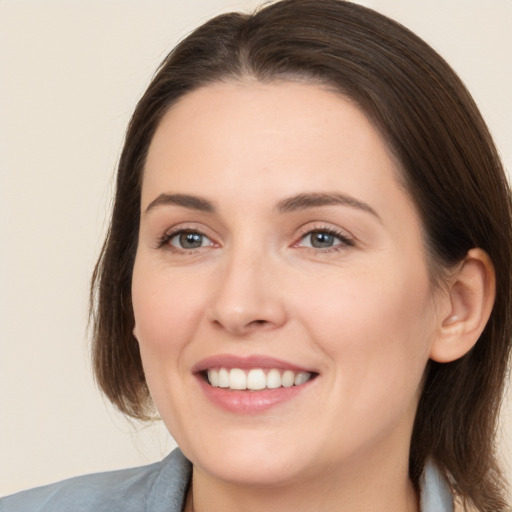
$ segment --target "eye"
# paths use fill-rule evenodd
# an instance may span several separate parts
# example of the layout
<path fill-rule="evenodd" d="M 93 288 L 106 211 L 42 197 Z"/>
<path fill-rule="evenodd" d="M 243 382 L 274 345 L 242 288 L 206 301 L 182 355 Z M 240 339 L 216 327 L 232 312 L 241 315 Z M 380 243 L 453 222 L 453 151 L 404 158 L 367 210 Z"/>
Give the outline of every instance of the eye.
<path fill-rule="evenodd" d="M 298 244 L 299 246 L 308 247 L 315 249 L 329 249 L 341 246 L 353 245 L 351 240 L 346 235 L 325 229 L 317 229 L 309 232 L 301 238 Z"/>
<path fill-rule="evenodd" d="M 168 243 L 172 246 L 176 248 L 185 250 L 190 249 L 196 249 L 201 247 L 205 247 L 212 246 L 213 242 L 207 237 L 203 234 L 195 231 L 181 231 L 170 235 L 168 239 Z"/>

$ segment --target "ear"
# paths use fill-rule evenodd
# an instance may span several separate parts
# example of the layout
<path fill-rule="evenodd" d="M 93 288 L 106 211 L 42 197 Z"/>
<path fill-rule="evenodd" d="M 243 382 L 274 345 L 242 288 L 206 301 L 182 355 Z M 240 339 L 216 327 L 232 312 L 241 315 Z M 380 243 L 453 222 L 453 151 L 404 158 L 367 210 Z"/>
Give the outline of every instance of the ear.
<path fill-rule="evenodd" d="M 442 312 L 436 336 L 431 347 L 430 356 L 432 360 L 443 363 L 453 361 L 465 355 L 477 342 L 490 316 L 494 302 L 496 284 L 494 267 L 487 253 L 481 249 L 476 248 L 470 250 L 454 274 L 450 277 L 448 293 L 444 299 L 446 307 L 439 308 Z"/>

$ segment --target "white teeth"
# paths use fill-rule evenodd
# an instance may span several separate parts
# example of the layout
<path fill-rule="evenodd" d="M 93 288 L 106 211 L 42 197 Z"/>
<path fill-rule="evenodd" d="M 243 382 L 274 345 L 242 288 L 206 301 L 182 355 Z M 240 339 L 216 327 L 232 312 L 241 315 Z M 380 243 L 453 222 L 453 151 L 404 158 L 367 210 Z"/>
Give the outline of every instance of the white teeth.
<path fill-rule="evenodd" d="M 247 389 L 254 390 L 259 390 L 264 389 L 267 385 L 266 378 L 263 370 L 259 369 L 253 369 L 249 371 L 247 378 Z"/>
<path fill-rule="evenodd" d="M 228 388 L 235 390 L 251 390 L 274 389 L 281 387 L 289 387 L 302 385 L 312 378 L 312 374 L 308 372 L 296 372 L 289 370 L 282 372 L 277 369 L 266 370 L 258 368 L 247 371 L 236 368 L 227 369 L 223 368 L 217 369 L 209 369 L 207 372 L 208 381 L 214 387 Z"/>
<path fill-rule="evenodd" d="M 247 389 L 247 379 L 246 375 L 244 371 L 240 369 L 232 368 L 229 373 L 229 388 L 237 390 L 242 390 Z"/>
<path fill-rule="evenodd" d="M 214 370 L 210 370 L 208 373 L 208 377 L 210 384 L 214 387 L 219 387 L 219 375 L 218 371 Z"/>
<path fill-rule="evenodd" d="M 266 377 L 266 387 L 270 389 L 273 389 L 281 387 L 281 375 L 278 369 L 273 369 L 268 372 L 268 373 Z"/>
<path fill-rule="evenodd" d="M 225 368 L 221 368 L 218 373 L 218 386 L 222 388 L 228 388 L 230 387 L 230 383 L 229 372 Z"/>
<path fill-rule="evenodd" d="M 295 375 L 294 384 L 295 385 L 297 386 L 303 384 L 309 380 L 310 376 L 310 374 L 306 372 L 300 372 Z"/>
<path fill-rule="evenodd" d="M 287 388 L 293 386 L 295 378 L 295 375 L 293 371 L 287 370 L 283 373 L 282 378 L 282 386 Z"/>

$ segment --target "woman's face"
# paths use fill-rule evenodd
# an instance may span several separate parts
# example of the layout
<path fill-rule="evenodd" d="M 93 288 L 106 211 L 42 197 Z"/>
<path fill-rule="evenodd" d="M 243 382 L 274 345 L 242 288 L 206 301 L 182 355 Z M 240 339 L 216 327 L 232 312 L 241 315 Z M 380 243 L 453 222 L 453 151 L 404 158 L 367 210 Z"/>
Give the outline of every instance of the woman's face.
<path fill-rule="evenodd" d="M 412 201 L 397 179 L 399 170 L 378 132 L 355 105 L 341 96 L 312 84 L 284 83 L 265 84 L 249 82 L 215 84 L 186 95 L 165 115 L 151 143 L 143 180 L 141 224 L 132 287 L 136 335 L 151 395 L 168 429 L 197 470 L 224 481 L 272 485 L 325 475 L 326 468 L 333 472 L 380 467 L 383 461 L 395 460 L 406 466 L 411 431 L 424 371 L 437 323 L 433 293 L 430 285 L 419 217 Z"/>

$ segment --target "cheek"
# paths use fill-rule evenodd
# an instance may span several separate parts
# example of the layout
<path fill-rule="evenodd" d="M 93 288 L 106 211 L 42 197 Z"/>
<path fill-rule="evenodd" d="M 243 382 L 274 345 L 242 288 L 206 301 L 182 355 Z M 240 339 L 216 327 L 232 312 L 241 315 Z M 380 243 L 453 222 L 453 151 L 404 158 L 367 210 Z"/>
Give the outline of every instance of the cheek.
<path fill-rule="evenodd" d="M 376 441 L 398 430 L 406 437 L 416 412 L 424 370 L 428 360 L 428 349 L 432 336 L 425 323 L 425 313 L 429 307 L 428 294 L 420 287 L 411 288 L 407 282 L 394 282 L 394 286 L 382 286 L 371 280 L 365 283 L 358 279 L 357 284 L 352 290 L 349 280 L 343 292 L 338 289 L 324 295 L 323 308 L 317 308 L 315 316 L 311 318 L 317 341 L 330 360 L 331 370 L 327 372 L 330 392 L 326 400 L 326 407 L 333 412 L 325 431 L 340 430 L 350 438 L 348 446 L 357 446 L 361 438 Z"/>
<path fill-rule="evenodd" d="M 168 429 L 177 441 L 183 440 L 183 432 L 190 430 L 187 421 L 198 412 L 191 409 L 190 402 L 191 379 L 190 366 L 192 361 L 196 361 L 198 352 L 205 345 L 197 344 L 198 331 L 207 325 L 206 315 L 213 288 L 211 268 L 202 269 L 198 267 L 177 270 L 165 262 L 159 261 L 143 252 L 136 257 L 132 281 L 132 299 L 135 321 L 134 334 L 138 341 L 146 380 L 154 403 Z"/>
<path fill-rule="evenodd" d="M 186 363 L 190 342 L 194 336 L 200 321 L 201 294 L 196 281 L 192 287 L 190 280 L 179 277 L 172 272 L 146 262 L 142 256 L 135 263 L 132 282 L 132 299 L 135 321 L 134 335 L 138 341 L 146 380 L 155 405 L 168 428 L 172 432 L 181 432 L 182 428 L 181 422 L 182 412 L 189 410 L 186 401 L 187 393 L 184 387 L 189 376 L 189 369 Z"/>
<path fill-rule="evenodd" d="M 399 395 L 405 393 L 414 394 L 421 380 L 428 358 L 429 348 L 434 336 L 434 317 L 428 275 L 417 272 L 406 275 L 401 272 L 373 272 L 353 276 L 345 275 L 343 279 L 330 285 L 326 282 L 302 296 L 314 297 L 303 310 L 303 317 L 308 318 L 309 328 L 319 346 L 329 357 L 337 382 L 334 388 L 343 388 L 346 396 L 365 396 L 365 403 L 373 403 L 391 391 Z"/>
<path fill-rule="evenodd" d="M 204 299 L 203 293 L 198 287 L 198 281 L 191 282 L 175 273 L 163 272 L 158 269 L 151 270 L 150 266 L 143 267 L 143 261 L 138 265 L 137 260 L 134 269 L 132 285 L 132 298 L 135 321 L 134 333 L 139 342 L 142 352 L 150 351 L 160 356 L 178 351 L 193 336 L 199 320 L 201 304 Z"/>

